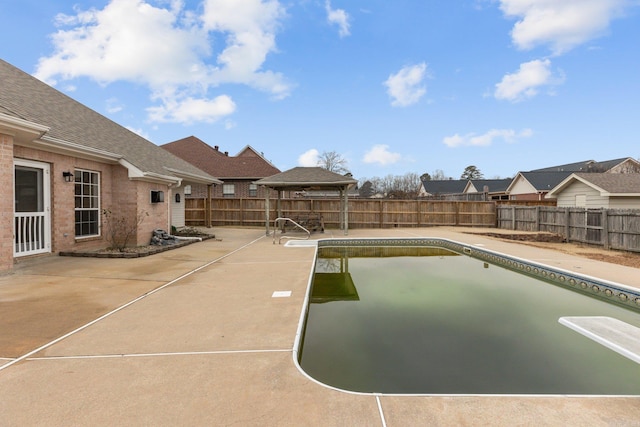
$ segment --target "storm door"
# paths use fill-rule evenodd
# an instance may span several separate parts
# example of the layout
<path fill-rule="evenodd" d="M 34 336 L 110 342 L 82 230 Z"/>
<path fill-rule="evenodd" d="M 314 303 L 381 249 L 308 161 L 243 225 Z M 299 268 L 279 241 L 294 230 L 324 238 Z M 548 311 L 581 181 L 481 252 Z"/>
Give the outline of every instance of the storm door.
<path fill-rule="evenodd" d="M 51 248 L 50 213 L 50 185 L 49 164 L 16 159 L 14 163 L 14 248 L 14 257 L 50 252 Z"/>

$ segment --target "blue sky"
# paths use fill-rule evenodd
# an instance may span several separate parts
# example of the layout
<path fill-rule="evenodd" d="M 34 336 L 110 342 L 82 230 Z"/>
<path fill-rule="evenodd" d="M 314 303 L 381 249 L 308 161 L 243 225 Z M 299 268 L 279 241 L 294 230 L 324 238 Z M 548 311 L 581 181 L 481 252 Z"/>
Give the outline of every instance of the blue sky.
<path fill-rule="evenodd" d="M 487 178 L 510 177 L 519 171 L 585 160 L 607 160 L 622 157 L 640 158 L 640 0 L 467 0 L 445 1 L 393 0 L 48 0 L 1 0 L 0 57 L 158 145 L 193 135 L 234 155 L 249 144 L 282 170 L 316 164 L 318 154 L 335 151 L 345 158 L 356 179 L 441 171 L 448 177 L 458 178 L 468 164 L 477 166 Z"/>

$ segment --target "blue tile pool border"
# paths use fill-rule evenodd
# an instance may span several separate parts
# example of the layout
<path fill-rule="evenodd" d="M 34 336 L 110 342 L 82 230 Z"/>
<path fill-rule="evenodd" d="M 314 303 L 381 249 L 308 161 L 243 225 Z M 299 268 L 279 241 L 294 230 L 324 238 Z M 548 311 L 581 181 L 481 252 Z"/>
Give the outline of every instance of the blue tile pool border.
<path fill-rule="evenodd" d="M 360 246 L 381 247 L 436 247 L 448 249 L 454 252 L 470 256 L 488 263 L 499 266 L 569 289 L 612 303 L 624 306 L 635 311 L 640 311 L 640 290 L 616 283 L 583 275 L 516 257 L 442 238 L 347 238 L 339 239 L 325 239 L 316 241 L 318 248 L 327 247 L 356 247 Z"/>

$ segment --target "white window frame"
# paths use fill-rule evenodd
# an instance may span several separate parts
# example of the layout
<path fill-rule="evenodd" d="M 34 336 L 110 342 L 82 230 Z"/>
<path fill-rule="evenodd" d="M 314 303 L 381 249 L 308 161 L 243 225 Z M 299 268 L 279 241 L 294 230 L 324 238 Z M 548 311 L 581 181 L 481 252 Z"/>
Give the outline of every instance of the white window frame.
<path fill-rule="evenodd" d="M 76 239 L 81 239 L 92 238 L 101 236 L 101 174 L 97 171 L 82 169 L 74 169 L 74 230 Z M 78 234 L 78 223 L 76 215 L 80 212 L 91 212 L 96 211 L 96 217 L 97 233 L 93 234 Z M 88 172 L 89 176 L 95 175 L 97 179 L 95 183 L 91 182 L 87 183 L 83 182 L 83 178 Z M 89 194 L 85 194 L 86 186 L 89 186 Z M 95 206 L 92 206 L 91 200 L 95 200 Z M 85 202 L 89 202 L 89 206 L 84 206 Z M 80 194 L 76 193 L 79 188 Z"/>
<path fill-rule="evenodd" d="M 257 197 L 258 191 L 258 185 L 253 183 L 250 183 L 249 186 L 249 196 L 252 197 Z"/>
<path fill-rule="evenodd" d="M 235 195 L 235 184 L 223 184 L 223 197 L 234 197 Z"/>

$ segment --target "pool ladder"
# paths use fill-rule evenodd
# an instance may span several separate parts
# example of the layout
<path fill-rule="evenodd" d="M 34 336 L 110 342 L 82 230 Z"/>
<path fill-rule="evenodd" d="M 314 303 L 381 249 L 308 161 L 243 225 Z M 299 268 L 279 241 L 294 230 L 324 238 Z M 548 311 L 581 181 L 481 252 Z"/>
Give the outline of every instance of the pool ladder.
<path fill-rule="evenodd" d="M 275 245 L 277 230 L 278 232 L 278 226 L 280 223 L 284 224 L 288 222 L 292 224 L 306 233 L 306 237 L 290 236 L 283 236 L 282 232 L 278 240 L 278 244 L 280 244 L 281 240 L 284 239 L 308 240 L 310 236 L 311 232 L 301 225 L 289 218 L 283 217 L 279 217 L 274 220 L 273 243 Z"/>

